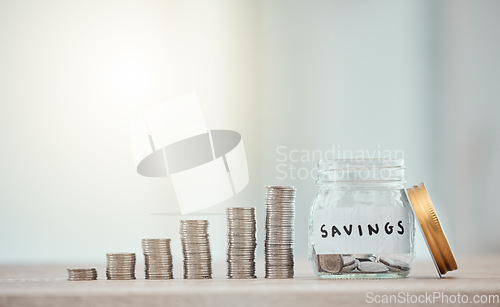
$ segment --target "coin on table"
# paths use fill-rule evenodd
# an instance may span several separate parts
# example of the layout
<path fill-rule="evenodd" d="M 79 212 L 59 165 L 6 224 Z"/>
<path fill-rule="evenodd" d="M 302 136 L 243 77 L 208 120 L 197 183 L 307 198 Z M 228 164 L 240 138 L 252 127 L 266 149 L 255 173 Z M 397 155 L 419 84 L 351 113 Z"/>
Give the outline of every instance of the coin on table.
<path fill-rule="evenodd" d="M 68 280 L 71 281 L 79 281 L 96 280 L 97 278 L 97 272 L 96 268 L 67 268 L 68 276 Z"/>
<path fill-rule="evenodd" d="M 392 271 L 397 271 L 401 270 L 404 271 L 408 271 L 410 268 L 409 264 L 405 262 L 395 259 L 383 257 L 382 256 L 379 260 L 380 262 L 384 264 Z"/>
<path fill-rule="evenodd" d="M 358 266 L 358 270 L 361 272 L 366 273 L 384 273 L 388 271 L 388 269 L 384 264 L 375 262 L 360 262 Z"/>
<path fill-rule="evenodd" d="M 342 257 L 340 254 L 320 254 L 319 253 L 318 258 L 319 265 L 324 271 L 332 273 L 339 273 L 343 266 L 343 262 Z"/>

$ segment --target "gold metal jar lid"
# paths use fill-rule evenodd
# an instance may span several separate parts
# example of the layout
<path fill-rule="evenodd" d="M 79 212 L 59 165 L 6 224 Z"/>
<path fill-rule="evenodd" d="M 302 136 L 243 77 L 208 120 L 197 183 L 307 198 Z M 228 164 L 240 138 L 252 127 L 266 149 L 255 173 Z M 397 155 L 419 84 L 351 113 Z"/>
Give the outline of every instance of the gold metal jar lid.
<path fill-rule="evenodd" d="M 406 190 L 420 224 L 425 238 L 432 255 L 435 263 L 439 271 L 440 275 L 457 269 L 458 267 L 455 259 L 449 244 L 442 228 L 430 197 L 424 184 L 421 183 Z"/>

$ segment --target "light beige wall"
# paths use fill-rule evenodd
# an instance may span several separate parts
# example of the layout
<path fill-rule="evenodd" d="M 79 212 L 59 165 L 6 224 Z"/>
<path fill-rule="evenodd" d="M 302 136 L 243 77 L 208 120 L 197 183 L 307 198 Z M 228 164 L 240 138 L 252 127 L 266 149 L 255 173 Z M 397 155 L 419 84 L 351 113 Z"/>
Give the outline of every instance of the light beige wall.
<path fill-rule="evenodd" d="M 1 203 L 0 228 L 1 262 L 86 260 L 102 260 L 106 251 L 140 251 L 140 238 L 162 236 L 178 238 L 178 217 L 151 215 L 151 213 L 168 212 L 177 204 L 169 179 L 140 177 L 135 171 L 129 140 L 129 121 L 150 106 L 175 96 L 197 90 L 208 128 L 236 130 L 244 136 L 251 168 L 255 170 L 258 139 L 255 133 L 257 93 L 256 85 L 257 55 L 256 19 L 257 3 L 220 0 L 199 1 L 4 1 L 0 2 L 0 138 L 2 145 L 0 156 L 0 199 Z M 214 216 L 212 229 L 215 258 L 222 259 L 225 253 L 225 227 L 223 216 Z M 250 198 L 250 187 L 233 201 L 238 204 Z M 176 259 L 181 259 L 180 244 L 175 240 Z"/>
<path fill-rule="evenodd" d="M 209 128 L 232 129 L 242 133 L 249 161 L 250 184 L 240 195 L 219 205 L 211 211 L 221 213 L 226 205 L 251 205 L 258 206 L 260 257 L 264 238 L 264 184 L 289 184 L 297 186 L 296 256 L 305 258 L 307 242 L 307 211 L 315 192 L 314 178 L 279 180 L 277 147 L 286 146 L 287 150 L 328 150 L 332 148 L 374 150 L 405 150 L 408 184 L 427 182 L 446 230 L 456 251 L 499 251 L 496 218 L 499 214 L 495 201 L 498 142 L 498 95 L 495 87 L 499 70 L 497 28 L 498 2 L 364 1 L 233 1 L 227 0 L 183 1 L 0 1 L 0 221 L 0 262 L 35 262 L 102 261 L 106 251 L 140 251 L 140 238 L 161 236 L 174 237 L 174 257 L 181 260 L 177 217 L 151 214 L 170 210 L 176 199 L 168 179 L 145 178 L 135 174 L 128 136 L 128 123 L 145 108 L 174 96 L 196 90 Z M 225 227 L 223 215 L 209 215 L 214 259 L 225 258 Z M 315 161 L 291 163 L 294 167 L 312 170 Z M 420 257 L 427 255 L 420 237 L 416 246 Z"/>

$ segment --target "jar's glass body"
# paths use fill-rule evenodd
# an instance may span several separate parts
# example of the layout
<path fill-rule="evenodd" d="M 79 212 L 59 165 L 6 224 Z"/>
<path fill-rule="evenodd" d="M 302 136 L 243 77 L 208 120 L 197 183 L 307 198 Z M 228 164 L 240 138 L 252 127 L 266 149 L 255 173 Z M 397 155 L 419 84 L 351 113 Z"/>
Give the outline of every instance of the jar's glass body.
<path fill-rule="evenodd" d="M 347 279 L 356 278 L 394 278 L 407 277 L 414 262 L 414 238 L 415 234 L 414 215 L 404 189 L 404 164 L 402 160 L 381 160 L 337 160 L 320 162 L 319 169 L 318 191 L 311 206 L 309 224 L 309 259 L 316 275 L 321 278 Z"/>

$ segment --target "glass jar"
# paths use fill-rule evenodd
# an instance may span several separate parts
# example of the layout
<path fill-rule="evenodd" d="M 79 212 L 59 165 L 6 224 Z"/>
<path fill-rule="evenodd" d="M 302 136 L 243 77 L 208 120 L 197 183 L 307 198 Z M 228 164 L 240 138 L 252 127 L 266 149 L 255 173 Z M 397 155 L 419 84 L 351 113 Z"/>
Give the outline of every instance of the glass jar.
<path fill-rule="evenodd" d="M 318 190 L 310 209 L 309 230 L 309 259 L 316 275 L 320 278 L 344 279 L 361 278 L 396 278 L 407 277 L 414 262 L 414 239 L 415 233 L 414 214 L 404 189 L 404 159 L 378 159 L 358 160 L 332 160 L 319 162 L 318 179 L 317 184 Z"/>

